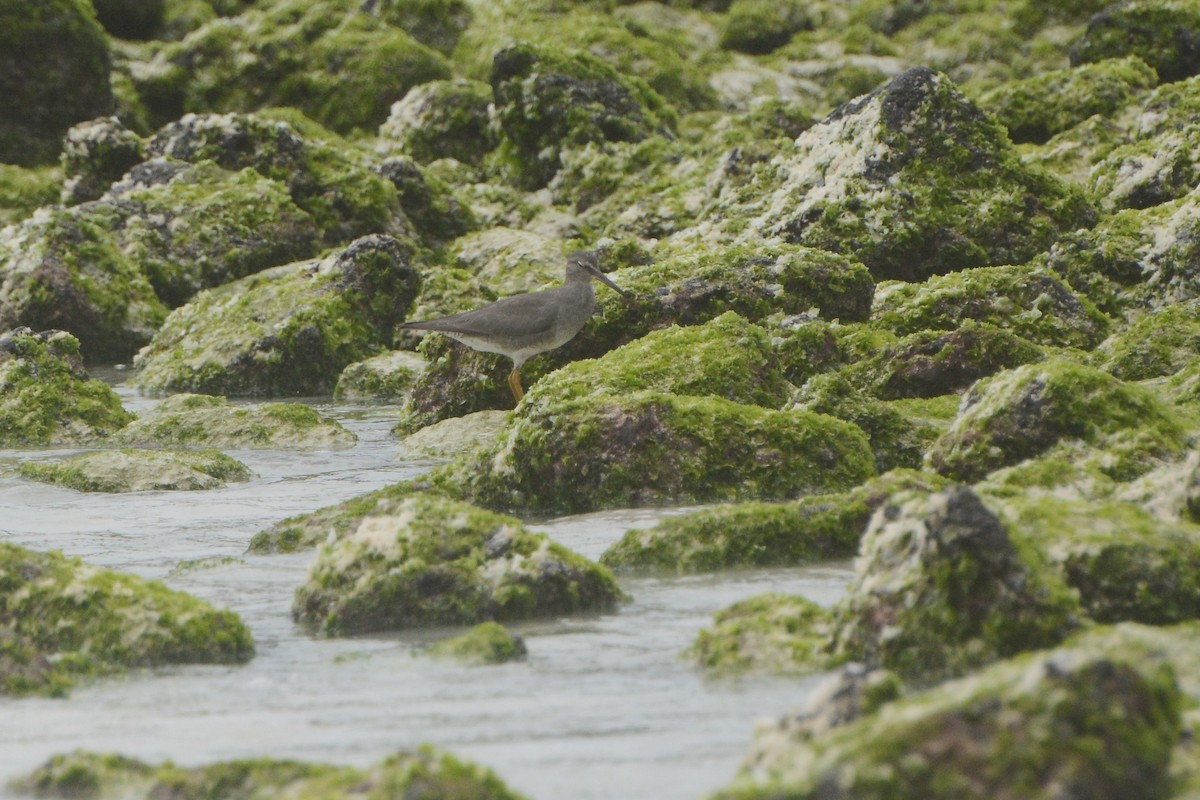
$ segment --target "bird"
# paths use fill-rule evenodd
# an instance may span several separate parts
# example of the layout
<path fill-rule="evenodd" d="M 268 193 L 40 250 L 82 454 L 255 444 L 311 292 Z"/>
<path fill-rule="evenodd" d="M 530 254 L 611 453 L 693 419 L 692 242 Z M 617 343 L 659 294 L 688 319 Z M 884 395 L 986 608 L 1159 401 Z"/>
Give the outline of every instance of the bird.
<path fill-rule="evenodd" d="M 600 271 L 598 257 L 594 251 L 578 250 L 568 255 L 563 285 L 551 289 L 511 296 L 473 310 L 428 320 L 404 323 L 402 329 L 439 332 L 478 351 L 501 354 L 510 358 L 514 366 L 508 377 L 508 383 L 516 402 L 520 403 L 524 396 L 519 373 L 523 365 L 531 357 L 563 345 L 579 332 L 594 312 L 595 296 L 592 279 L 598 279 L 628 301 L 631 297 Z"/>

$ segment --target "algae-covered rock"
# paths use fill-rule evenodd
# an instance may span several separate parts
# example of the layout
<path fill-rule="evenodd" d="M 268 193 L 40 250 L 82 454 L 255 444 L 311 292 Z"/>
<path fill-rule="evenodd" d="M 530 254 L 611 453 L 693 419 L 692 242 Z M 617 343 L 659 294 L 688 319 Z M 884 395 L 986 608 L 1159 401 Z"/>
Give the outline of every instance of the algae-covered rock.
<path fill-rule="evenodd" d="M 617 572 L 663 572 L 692 573 L 742 567 L 790 566 L 854 556 L 862 535 L 876 508 L 885 502 L 892 493 L 912 489 L 939 490 L 949 482 L 939 476 L 908 470 L 894 470 L 846 492 L 814 495 L 787 502 L 749 502 L 719 506 L 665 519 L 652 528 L 629 531 L 602 555 L 600 562 Z"/>
<path fill-rule="evenodd" d="M 504 134 L 502 157 L 512 162 L 511 178 L 520 185 L 531 188 L 544 186 L 560 168 L 560 151 L 594 142 L 637 142 L 656 133 L 664 133 L 674 126 L 675 113 L 656 92 L 638 78 L 623 76 L 605 62 L 587 53 L 572 53 L 520 43 L 496 52 L 490 80 L 497 109 L 497 119 Z"/>
<path fill-rule="evenodd" d="M 719 43 L 722 48 L 753 54 L 764 54 L 785 46 L 795 33 L 812 27 L 813 23 L 806 6 L 795 0 L 784 0 L 778 3 L 767 0 L 734 0 L 729 7 Z"/>
<path fill-rule="evenodd" d="M 6 447 L 59 444 L 90 444 L 107 437 L 133 419 L 123 408 L 117 395 L 104 382 L 89 379 L 83 367 L 78 340 L 61 330 L 35 333 L 27 328 L 19 328 L 0 335 L 0 442 Z"/>
<path fill-rule="evenodd" d="M 1140 381 L 1174 374 L 1195 362 L 1200 353 L 1200 299 L 1164 308 L 1143 316 L 1115 337 L 1105 342 L 1101 350 L 1104 367 L 1122 380 Z"/>
<path fill-rule="evenodd" d="M 179 42 L 162 47 L 137 77 L 142 99 L 160 123 L 190 112 L 254 111 L 272 105 L 293 106 L 329 128 L 343 133 L 373 129 L 385 120 L 390 104 L 415 85 L 450 77 L 449 67 L 441 55 L 416 41 L 404 31 L 361 12 L 351 0 L 321 0 L 317 2 L 290 0 L 245 11 L 234 23 L 214 19 Z"/>
<path fill-rule="evenodd" d="M 129 39 L 151 39 L 165 20 L 166 0 L 93 0 L 97 18 L 103 27 L 114 36 Z"/>
<path fill-rule="evenodd" d="M 1200 180 L 1200 76 L 1161 86 L 1146 99 L 1140 113 L 1132 122 L 1128 135 L 1107 148 L 1090 172 L 1087 183 L 1100 205 L 1108 210 L 1124 208 L 1146 208 L 1188 195 Z"/>
<path fill-rule="evenodd" d="M 59 462 L 23 462 L 18 469 L 22 477 L 86 492 L 132 492 L 156 490 L 199 490 L 217 488 L 230 482 L 250 480 L 254 475 L 244 464 L 216 450 L 192 452 L 137 450 L 126 449 L 98 451 L 79 455 Z"/>
<path fill-rule="evenodd" d="M 19 0 L 0 1 L 0 161 L 28 166 L 52 162 L 58 157 L 62 136 L 75 123 L 112 113 L 114 103 L 109 78 L 111 59 L 108 40 L 97 20 L 91 3 L 84 0 L 47 0 L 33 4 Z"/>
<path fill-rule="evenodd" d="M 1157 74 L 1145 62 L 1135 56 L 1087 64 L 1069 69 L 1046 72 L 1031 78 L 1011 82 L 992 89 L 980 98 L 980 105 L 999 119 L 1014 142 L 1044 142 L 1052 136 L 1066 130 L 1095 115 L 1110 116 L 1121 110 L 1141 93 L 1157 84 Z"/>
<path fill-rule="evenodd" d="M 30 168 L 0 163 L 0 228 L 20 221 L 31 215 L 37 208 L 54 203 L 59 199 L 63 175 L 57 166 L 47 166 Z"/>
<path fill-rule="evenodd" d="M 1094 213 L 1080 190 L 1022 164 L 1001 126 L 966 99 L 946 76 L 920 67 L 909 70 L 871 94 L 847 104 L 797 138 L 793 147 L 771 160 L 768 167 L 712 208 L 722 216 L 713 226 L 746 239 L 774 238 L 854 255 L 879 279 L 915 280 L 968 267 L 1022 262 L 1048 247 L 1061 233 L 1094 222 Z"/>
<path fill-rule="evenodd" d="M 358 401 L 397 402 L 404 398 L 428 365 L 423 358 L 410 352 L 397 350 L 381 354 L 348 365 L 339 376 L 333 394 L 334 400 Z"/>
<path fill-rule="evenodd" d="M 56 552 L 38 553 L 10 544 L 0 542 L 0 693 L 15 694 L 37 693 L 62 695 L 80 678 L 117 672 L 134 667 L 178 663 L 240 663 L 248 660 L 255 652 L 249 631 L 233 612 L 216 610 L 204 602 L 165 587 L 161 583 L 90 566 Z"/>
<path fill-rule="evenodd" d="M 453 158 L 465 164 L 482 165 L 484 157 L 499 143 L 491 126 L 489 108 L 492 102 L 492 88 L 485 83 L 459 79 L 434 81 L 414 87 L 391 107 L 389 115 L 379 131 L 381 141 L 377 149 L 390 154 L 395 148 L 422 163 L 442 158 Z"/>
<path fill-rule="evenodd" d="M 918 684 L 930 684 L 1021 652 L 1054 646 L 1078 626 L 1078 599 L 1040 559 L 1027 541 L 1014 537 L 971 489 L 957 486 L 934 494 L 895 494 L 876 511 L 863 538 L 854 579 L 845 598 L 834 609 L 834 653 L 845 659 L 887 668 Z"/>
<path fill-rule="evenodd" d="M 1072 64 L 1081 64 L 1130 55 L 1137 56 L 1154 68 L 1162 82 L 1178 81 L 1200 72 L 1200 8 L 1188 0 L 1121 0 L 1111 4 L 1090 19 L 1085 34 L 1071 46 L 1070 56 Z"/>
<path fill-rule="evenodd" d="M 994 470 L 1040 454 L 1062 440 L 1079 439 L 1105 449 L 1112 455 L 1103 470 L 1116 480 L 1131 480 L 1164 461 L 1182 457 L 1189 437 L 1183 420 L 1152 392 L 1136 384 L 1125 383 L 1104 372 L 1060 357 L 1003 372 L 979 382 L 965 394 L 957 419 L 930 451 L 931 464 L 941 473 L 959 480 L 977 480 Z"/>
<path fill-rule="evenodd" d="M 432 494 L 413 494 L 362 520 L 352 533 L 322 546 L 304 584 L 296 592 L 292 615 L 300 622 L 329 635 L 379 630 L 494 621 L 612 609 L 622 595 L 607 570 L 524 528 L 518 520 Z"/>
<path fill-rule="evenodd" d="M 522 637 L 512 633 L 496 622 L 484 622 L 465 633 L 437 643 L 431 646 L 427 652 L 434 657 L 454 660 L 462 663 L 476 665 L 495 664 L 524 659 L 527 653 L 527 648 Z"/>
<path fill-rule="evenodd" d="M 784 498 L 806 493 L 841 490 L 859 484 L 874 473 L 874 460 L 864 434 L 854 426 L 827 416 L 801 411 L 775 411 L 711 396 L 697 397 L 644 390 L 617 396 L 582 397 L 560 402 L 543 401 L 535 388 L 528 396 L 497 445 L 460 465 L 457 476 L 467 495 L 489 507 L 580 512 L 603 508 L 653 504 Z"/>
<path fill-rule="evenodd" d="M 143 160 L 144 143 L 136 133 L 130 130 L 116 117 L 102 117 L 77 124 L 68 130 L 64 140 L 61 161 L 65 177 L 61 200 L 68 205 L 100 198 L 106 190 L 132 167 Z"/>
<path fill-rule="evenodd" d="M 504 431 L 508 420 L 508 412 L 490 410 L 477 412 L 460 417 L 451 417 L 425 427 L 403 438 L 398 444 L 401 458 L 449 460 L 483 449 L 491 449 Z"/>
<path fill-rule="evenodd" d="M 252 449 L 331 448 L 351 446 L 357 438 L 337 422 L 323 416 L 310 406 L 294 403 L 232 404 L 223 397 L 183 393 L 170 396 L 129 424 L 113 438 L 116 443 L 137 447 Z"/>
<path fill-rule="evenodd" d="M 954 331 L 970 320 L 1009 330 L 1035 344 L 1090 348 L 1099 343 L 1108 333 L 1109 321 L 1087 298 L 1075 293 L 1052 274 L 1027 266 L 999 266 L 962 270 L 952 274 L 934 277 L 922 283 L 889 283 L 877 288 L 872 320 L 877 326 L 902 335 L 929 330 Z"/>
<path fill-rule="evenodd" d="M 326 542 L 330 537 L 343 538 L 355 530 L 364 518 L 373 514 L 386 512 L 397 501 L 417 492 L 435 490 L 424 481 L 410 481 L 396 484 L 311 512 L 287 518 L 254 535 L 247 552 L 260 554 L 296 552 Z"/>
<path fill-rule="evenodd" d="M 363 9 L 375 14 L 388 23 L 403 29 L 420 42 L 448 56 L 453 52 L 460 37 L 470 26 L 474 16 L 471 5 L 465 0 L 368 0 Z"/>
<path fill-rule="evenodd" d="M 1168 767 L 1181 725 L 1181 696 L 1169 663 L 1160 654 L 1147 659 L 1115 647 L 1105 653 L 1080 640 L 1079 644 L 1004 662 L 930 690 L 884 704 L 878 710 L 832 727 L 811 728 L 806 719 L 785 718 L 778 725 L 761 727 L 739 773 L 730 787 L 714 796 L 723 800 L 762 800 L 785 797 L 809 800 L 826 797 L 920 797 L 935 800 L 1068 796 L 1108 799 L 1170 796 Z"/>
<path fill-rule="evenodd" d="M 328 800 L 387 800 L 398 797 L 435 797 L 462 800 L 523 800 L 489 770 L 424 744 L 415 751 L 401 752 L 365 769 L 276 759 L 263 759 L 220 762 L 199 767 L 185 768 L 169 763 L 154 765 L 118 755 L 79 751 L 51 757 L 45 764 L 15 783 L 16 790 L 44 798 L 121 797 L 130 800 L 151 800 L 169 795 L 176 800 L 204 800 L 215 797 L 262 798 L 288 796 L 300 800 L 319 797 Z"/>
<path fill-rule="evenodd" d="M 416 295 L 420 280 L 411 260 L 412 246 L 390 237 L 375 235 L 358 239 L 343 250 L 323 259 L 277 267 L 205 292 L 171 314 L 151 342 L 134 359 L 139 371 L 135 381 L 143 389 L 154 393 L 187 392 L 251 396 L 330 394 L 343 368 L 392 345 L 393 327 L 402 320 Z"/>
<path fill-rule="evenodd" d="M 833 660 L 827 651 L 831 618 L 828 611 L 805 598 L 780 595 L 761 595 L 737 603 L 715 615 L 712 629 L 702 629 L 686 655 L 707 671 L 719 674 L 762 672 L 782 674 L 804 674 L 826 670 Z"/>
<path fill-rule="evenodd" d="M 1016 498 L 1002 503 L 1004 516 L 1031 541 L 1035 541 L 1067 583 L 1079 593 L 1082 611 L 1097 622 L 1112 623 L 1127 621 L 1164 625 L 1200 618 L 1200 527 L 1180 522 L 1169 523 L 1156 518 L 1138 504 L 1114 502 L 1102 503 L 1060 500 L 1054 497 Z"/>
<path fill-rule="evenodd" d="M 196 163 L 210 159 L 226 169 L 237 171 L 249 168 L 286 186 L 294 203 L 310 215 L 326 245 L 340 245 L 349 239 L 372 233 L 403 234 L 409 226 L 400 207 L 396 190 L 389 180 L 365 167 L 353 150 L 335 135 L 300 115 L 275 112 L 269 114 L 188 114 L 162 127 L 147 144 L 148 155 Z"/>
<path fill-rule="evenodd" d="M 397 198 L 414 231 L 431 247 L 438 248 L 472 230 L 476 225 L 477 221 L 470 207 L 456 198 L 451 187 L 421 168 L 415 161 L 403 156 L 394 156 L 384 160 L 374 169 L 378 174 L 388 180 L 395 189 Z"/>

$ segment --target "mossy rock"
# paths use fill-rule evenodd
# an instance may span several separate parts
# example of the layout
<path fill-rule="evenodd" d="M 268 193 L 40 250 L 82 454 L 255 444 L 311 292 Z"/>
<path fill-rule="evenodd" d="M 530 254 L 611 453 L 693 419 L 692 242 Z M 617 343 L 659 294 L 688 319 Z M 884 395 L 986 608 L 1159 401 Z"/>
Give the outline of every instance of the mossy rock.
<path fill-rule="evenodd" d="M 78 751 L 51 757 L 45 764 L 15 783 L 17 791 L 46 798 L 121 797 L 131 800 L 150 800 L 168 795 L 176 800 L 205 800 L 216 797 L 260 798 L 288 796 L 304 800 L 319 798 L 326 800 L 383 800 L 403 796 L 452 797 L 456 800 L 523 800 L 488 769 L 457 758 L 425 744 L 415 751 L 401 752 L 365 768 L 272 759 L 225 761 L 188 769 L 168 763 L 154 765 L 118 755 Z"/>
<path fill-rule="evenodd" d="M 135 359 L 138 386 L 151 393 L 191 392 L 248 396 L 293 396 L 331 393 L 343 368 L 391 346 L 394 326 L 401 321 L 417 293 L 420 279 L 411 261 L 413 246 L 390 237 L 375 235 L 361 238 L 326 259 L 277 267 L 202 293 L 170 315 L 152 341 Z"/>
<path fill-rule="evenodd" d="M 864 434 L 854 426 L 824 415 L 800 411 L 775 411 L 711 396 L 695 397 L 644 390 L 617 396 L 581 397 L 562 402 L 547 400 L 536 389 L 528 394 L 496 447 L 468 459 L 457 467 L 456 478 L 466 495 L 491 508 L 573 512 L 651 504 L 786 498 L 805 493 L 840 490 L 859 484 L 874 473 L 874 460 Z"/>
<path fill-rule="evenodd" d="M 1194 363 L 1200 355 L 1200 298 L 1183 304 L 1170 306 L 1145 315 L 1115 337 L 1105 342 L 1100 351 L 1104 367 L 1118 378 L 1129 381 L 1140 381 L 1171 375 Z"/>
<path fill-rule="evenodd" d="M 63 695 L 80 678 L 117 672 L 135 667 L 182 663 L 242 663 L 255 653 L 250 632 L 233 612 L 217 611 L 205 602 L 169 589 L 159 582 L 97 568 L 56 552 L 38 553 L 10 544 L 0 542 L 0 693 Z"/>
<path fill-rule="evenodd" d="M 29 168 L 7 164 L 0 164 L 0 228 L 23 220 L 32 215 L 35 210 L 43 206 L 52 204 L 58 200 L 63 178 L 61 170 L 55 166 L 48 166 Z"/>
<path fill-rule="evenodd" d="M 419 377 L 428 366 L 424 359 L 410 352 L 397 350 L 381 354 L 348 365 L 339 376 L 333 394 L 334 400 L 347 401 L 399 402 L 408 394 Z"/>
<path fill-rule="evenodd" d="M 1121 111 L 1141 94 L 1157 84 L 1157 73 L 1137 56 L 1129 56 L 1041 74 L 1033 77 L 1004 84 L 985 93 L 979 101 L 983 108 L 996 116 L 1007 129 L 1013 142 L 1044 142 L 1052 136 L 1068 129 L 1095 115 L 1113 116 Z"/>
<path fill-rule="evenodd" d="M 619 573 L 635 572 L 696 573 L 744 567 L 794 566 L 855 556 L 860 540 L 875 510 L 895 492 L 914 489 L 939 490 L 949 483 L 939 476 L 908 470 L 893 470 L 846 492 L 813 495 L 786 502 L 753 501 L 713 507 L 665 519 L 650 529 L 631 530 L 605 551 L 599 562 Z"/>
<path fill-rule="evenodd" d="M 447 659 L 470 665 L 481 665 L 496 664 L 525 659 L 528 650 L 521 636 L 512 633 L 497 622 L 483 622 L 465 633 L 436 643 L 427 650 L 428 654 L 436 658 Z"/>
<path fill-rule="evenodd" d="M 290 448 L 319 449 L 351 446 L 356 440 L 355 435 L 336 422 L 323 416 L 310 406 L 294 403 L 232 404 L 223 397 L 183 393 L 167 397 L 122 430 L 113 440 L 119 444 L 137 447 L 252 449 L 285 449 Z"/>
<path fill-rule="evenodd" d="M 33 332 L 27 328 L 19 328 L 0 335 L 0 442 L 7 447 L 95 443 L 104 439 L 132 420 L 111 388 L 99 380 L 90 380 L 84 370 L 78 341 L 69 334 L 59 331 Z"/>
<path fill-rule="evenodd" d="M 165 0 L 93 0 L 97 18 L 106 31 L 116 37 L 128 39 L 149 39 L 154 37 L 164 21 L 166 4 Z"/>
<path fill-rule="evenodd" d="M 1073 65 L 1132 55 L 1140 58 L 1154 68 L 1162 82 L 1178 81 L 1200 72 L 1200 49 L 1195 41 L 1200 27 L 1200 8 L 1187 0 L 1121 0 L 1111 4 L 1090 19 L 1086 31 L 1071 47 L 1070 58 Z"/>
<path fill-rule="evenodd" d="M 0 162 L 29 166 L 51 163 L 58 158 L 62 137 L 73 124 L 111 113 L 115 108 L 109 75 L 112 63 L 108 39 L 97 20 L 91 3 L 86 0 L 47 0 L 32 5 L 22 0 L 0 1 Z"/>
<path fill-rule="evenodd" d="M 1121 124 L 1107 117 L 1093 116 L 1052 137 L 1042 145 L 1026 145 L 1021 148 L 1023 160 L 1031 166 L 1046 170 L 1071 183 L 1084 187 L 1089 186 L 1093 170 L 1111 151 L 1127 142 L 1126 130 Z"/>
<path fill-rule="evenodd" d="M 1148 208 L 1189 195 L 1200 180 L 1200 117 L 1200 76 L 1162 85 L 1147 97 L 1139 115 L 1129 125 L 1129 134 L 1116 141 L 1090 170 L 1086 184 L 1102 207 L 1109 211 L 1124 208 Z"/>
<path fill-rule="evenodd" d="M 970 269 L 931 278 L 922 283 L 893 283 L 878 287 L 871 322 L 879 327 L 903 335 L 932 330 L 951 331 L 958 329 L 967 321 L 989 324 L 1012 332 L 1035 344 L 1088 349 L 1098 344 L 1108 333 L 1110 322 L 1086 297 L 1078 295 L 1051 273 L 1028 266 L 998 266 Z"/>
<path fill-rule="evenodd" d="M 179 42 L 160 48 L 148 66 L 139 72 L 138 88 L 144 101 L 160 124 L 188 113 L 251 111 L 274 105 L 295 107 L 325 126 L 342 133 L 375 129 L 386 118 L 390 103 L 415 85 L 450 77 L 449 65 L 440 54 L 416 41 L 409 34 L 361 11 L 350 0 L 322 0 L 318 2 L 287 1 L 243 12 L 235 26 L 219 19 L 208 23 Z"/>
<path fill-rule="evenodd" d="M 1106 217 L 1092 230 L 1080 231 L 1064 236 L 1044 258 L 1045 268 L 1062 276 L 1069 285 L 1109 313 L 1163 309 L 1200 297 L 1200 283 L 1192 266 L 1199 255 L 1196 242 L 1200 241 L 1200 191 L 1191 191 L 1185 197 L 1142 210 L 1124 210 Z"/>
<path fill-rule="evenodd" d="M 1024 166 L 1002 127 L 964 97 L 949 78 L 922 67 L 906 71 L 883 87 L 840 108 L 797 138 L 794 144 L 722 199 L 696 228 L 693 237 L 724 235 L 750 241 L 774 238 L 851 255 L 865 264 L 876 278 L 915 281 L 969 267 L 1021 263 L 1044 250 L 1063 233 L 1095 223 L 1095 213 L 1082 191 L 1038 170 Z"/>
<path fill-rule="evenodd" d="M 93 119 L 73 126 L 65 135 L 61 163 L 66 180 L 62 192 L 63 203 L 74 204 L 99 199 L 109 187 L 144 158 L 144 142 L 135 132 L 127 128 L 116 116 Z"/>
<path fill-rule="evenodd" d="M 233 482 L 250 480 L 254 475 L 244 464 L 216 450 L 189 452 L 140 450 L 100 451 L 78 455 L 59 462 L 22 462 L 18 474 L 28 479 L 54 484 L 84 492 L 105 492 L 112 493 L 160 490 L 200 490 L 217 488 Z"/>
<path fill-rule="evenodd" d="M 429 247 L 439 250 L 447 243 L 469 232 L 477 226 L 477 220 L 470 207 L 456 198 L 452 188 L 423 170 L 416 162 L 406 157 L 394 156 L 382 161 L 375 170 L 380 175 L 390 181 L 396 192 L 399 203 L 414 230 Z"/>
<path fill-rule="evenodd" d="M 233 172 L 248 168 L 287 187 L 294 203 L 310 215 L 324 244 L 343 245 L 347 240 L 376 232 L 400 236 L 409 232 L 409 223 L 399 205 L 398 191 L 389 179 L 363 166 L 361 154 L 332 132 L 294 112 L 272 111 L 259 114 L 189 114 L 162 127 L 147 144 L 147 155 L 197 163 L 210 160 Z"/>
<path fill-rule="evenodd" d="M 769 0 L 734 0 L 727 11 L 719 43 L 722 48 L 753 54 L 766 54 L 788 43 L 795 33 L 813 27 L 813 21 L 806 6 L 795 0 L 776 2 Z"/>
<path fill-rule="evenodd" d="M 459 79 L 434 81 L 414 87 L 391 107 L 389 115 L 379 131 L 381 141 L 379 149 L 389 153 L 395 148 L 422 163 L 444 158 L 452 158 L 466 164 L 481 166 L 484 158 L 498 143 L 490 122 L 489 107 L 492 102 L 492 89 L 487 83 Z"/>
<path fill-rule="evenodd" d="M 371 631 L 510 620 L 541 616 L 612 610 L 622 595 L 609 572 L 549 540 L 546 536 L 529 532 L 517 520 L 434 494 L 411 494 L 363 519 L 354 531 L 321 547 L 304 585 L 297 589 L 292 611 L 296 620 L 327 635 Z"/>
<path fill-rule="evenodd" d="M 399 442 L 400 458 L 443 461 L 465 456 L 480 449 L 491 449 L 504 432 L 508 422 L 508 412 L 492 410 L 476 412 L 460 417 L 452 417 L 425 427 L 405 437 Z"/>
<path fill-rule="evenodd" d="M 936 493 L 894 494 L 875 514 L 863 538 L 854 578 L 844 599 L 834 608 L 834 653 L 839 657 L 893 670 L 907 681 L 927 686 L 1015 654 L 1057 645 L 1079 626 L 1079 602 L 1075 595 L 1042 560 L 1028 540 L 1013 535 L 971 489 L 959 486 Z"/>
<path fill-rule="evenodd" d="M 811 800 L 829 795 L 862 798 L 917 797 L 944 800 L 1047 796 L 1060 792 L 1102 800 L 1170 796 L 1169 766 L 1181 724 L 1182 698 L 1169 661 L 1143 646 L 1133 651 L 1111 646 L 1097 647 L 1085 638 L 1059 649 L 1009 660 L 935 688 L 884 704 L 877 710 L 815 735 L 803 717 L 760 728 L 742 769 L 729 788 L 713 796 L 722 800 L 763 800 L 784 797 Z"/>
<path fill-rule="evenodd" d="M 708 673 L 726 675 L 752 672 L 797 675 L 811 674 L 829 669 L 834 660 L 827 651 L 832 619 L 827 610 L 801 597 L 767 594 L 741 601 L 714 615 L 713 628 L 701 630 L 686 655 Z"/>
<path fill-rule="evenodd" d="M 1181 522 L 1167 523 L 1134 503 L 1069 501 L 1048 497 L 1013 498 L 1001 504 L 1003 515 L 1031 541 L 1035 541 L 1069 586 L 1078 591 L 1083 612 L 1098 622 L 1111 624 L 1126 621 L 1157 625 L 1168 625 L 1200 618 L 1200 527 Z"/>
<path fill-rule="evenodd" d="M 1104 471 L 1115 480 L 1131 480 L 1163 462 L 1181 458 L 1188 447 L 1189 431 L 1185 420 L 1147 388 L 1123 382 L 1106 373 L 1060 356 L 1038 364 L 1028 365 L 979 381 L 965 396 L 956 420 L 930 451 L 931 464 L 941 473 L 958 480 L 977 480 L 995 470 L 1037 455 L 1063 440 L 1079 439 L 1108 451 L 1111 455 Z"/>
<path fill-rule="evenodd" d="M 452 54 L 460 37 L 471 25 L 474 15 L 471 5 L 465 0 L 380 0 L 372 4 L 372 12 L 389 24 L 403 29 L 420 42 L 447 56 Z"/>
<path fill-rule="evenodd" d="M 499 124 L 503 134 L 501 161 L 511 163 L 507 176 L 523 188 L 538 188 L 546 184 L 560 168 L 560 151 L 592 142 L 638 142 L 655 133 L 667 132 L 675 125 L 675 112 L 659 95 L 640 79 L 623 75 L 601 60 L 588 54 L 518 43 L 496 53 L 490 78 Z"/>

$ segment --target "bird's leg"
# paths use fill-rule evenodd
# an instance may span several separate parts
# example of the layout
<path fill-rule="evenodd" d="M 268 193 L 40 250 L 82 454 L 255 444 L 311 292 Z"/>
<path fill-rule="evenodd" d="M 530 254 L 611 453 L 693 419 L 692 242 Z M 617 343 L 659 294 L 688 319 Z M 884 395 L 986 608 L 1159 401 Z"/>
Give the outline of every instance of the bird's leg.
<path fill-rule="evenodd" d="M 508 383 L 513 394 L 515 400 L 518 404 L 522 400 L 524 393 L 521 385 L 519 368 L 515 367 L 508 376 Z"/>

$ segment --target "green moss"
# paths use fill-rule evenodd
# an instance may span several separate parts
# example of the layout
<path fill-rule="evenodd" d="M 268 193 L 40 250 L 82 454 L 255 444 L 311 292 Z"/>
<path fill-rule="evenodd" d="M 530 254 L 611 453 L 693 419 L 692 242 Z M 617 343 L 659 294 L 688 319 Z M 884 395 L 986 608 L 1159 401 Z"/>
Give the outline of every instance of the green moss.
<path fill-rule="evenodd" d="M 1171 375 L 1191 365 L 1200 353 L 1200 303 L 1190 303 L 1183 305 L 1175 305 L 1144 316 L 1112 340 L 1107 341 L 1101 351 L 1105 368 L 1121 380 L 1138 381 Z"/>
<path fill-rule="evenodd" d="M 310 406 L 293 403 L 273 403 L 257 405 L 234 405 L 222 397 L 176 393 L 160 403 L 122 431 L 117 438 L 120 443 L 138 447 L 173 447 L 247 449 L 322 448 L 348 446 L 355 441 L 354 435 L 339 424 L 322 416 Z"/>
<path fill-rule="evenodd" d="M 26 168 L 10 164 L 0 164 L 0 226 L 8 225 L 19 221 L 31 215 L 37 208 L 57 202 L 62 181 L 62 170 L 55 166 L 46 166 L 34 168 Z"/>
<path fill-rule="evenodd" d="M 854 556 L 858 552 L 859 540 L 876 508 L 894 491 L 918 488 L 933 490 L 947 485 L 939 476 L 907 470 L 894 470 L 847 492 L 814 495 L 787 502 L 751 502 L 718 506 L 666 519 L 650 529 L 629 531 L 602 555 L 600 562 L 618 572 L 640 572 L 695 573 L 742 567 L 792 566 Z"/>
<path fill-rule="evenodd" d="M 609 572 L 544 537 L 527 531 L 517 520 L 433 494 L 411 494 L 363 519 L 353 532 L 322 547 L 304 585 L 297 590 L 293 607 L 294 618 L 327 634 L 468 623 L 611 609 L 622 595 Z"/>
<path fill-rule="evenodd" d="M 1079 439 L 1107 450 L 1112 455 L 1104 470 L 1112 479 L 1126 481 L 1143 474 L 1160 462 L 1180 458 L 1187 448 L 1188 432 L 1184 419 L 1144 387 L 1124 383 L 1102 372 L 1059 356 L 1040 364 L 1024 366 L 981 381 L 967 394 L 954 425 L 941 437 L 930 453 L 931 463 L 941 473 L 960 480 L 978 480 L 991 471 L 1035 456 L 1062 440 Z"/>
<path fill-rule="evenodd" d="M 692 397 L 639 390 L 619 397 L 581 398 L 562 403 L 545 403 L 531 391 L 496 447 L 471 458 L 457 468 L 465 494 L 490 507 L 572 511 L 667 502 L 677 503 L 787 497 L 802 493 L 837 490 L 856 485 L 874 473 L 873 460 L 864 435 L 856 427 L 826 416 L 800 411 L 781 412 L 735 403 L 716 397 Z"/>
<path fill-rule="evenodd" d="M 713 629 L 702 629 L 686 655 L 707 671 L 719 674 L 735 674 L 753 671 L 788 674 L 807 674 L 828 670 L 836 661 L 828 652 L 831 619 L 828 611 L 803 598 L 772 594 L 758 596 L 739 602 L 715 615 Z"/>
<path fill-rule="evenodd" d="M 231 611 L 215 611 L 208 604 L 166 588 L 163 584 L 90 566 L 57 553 L 37 553 L 9 544 L 0 543 L 0 691 L 11 694 L 40 693 L 63 694 L 79 677 L 117 672 L 130 667 L 172 663 L 236 663 L 248 660 L 255 652 L 249 631 Z"/>
<path fill-rule="evenodd" d="M 132 416 L 123 409 L 119 398 L 106 384 L 97 380 L 89 380 L 82 367 L 78 339 L 61 332 L 35 334 L 27 329 L 19 329 L 3 336 L 0 359 L 0 442 L 9 447 L 38 445 L 94 442 L 111 434 L 132 420 Z"/>
<path fill-rule="evenodd" d="M 437 643 L 429 648 L 428 653 L 434 657 L 450 659 L 464 663 L 480 665 L 495 664 L 524 659 L 527 652 L 523 639 L 511 633 L 497 622 L 485 622 L 474 627 L 468 632 Z"/>
<path fill-rule="evenodd" d="M 60 462 L 21 462 L 18 473 L 25 478 L 58 485 L 84 492 L 122 492 L 156 490 L 190 490 L 216 488 L 228 482 L 249 480 L 254 475 L 245 465 L 216 450 L 207 450 L 191 453 L 124 450 L 120 451 L 101 451 L 79 455 Z"/>
<path fill-rule="evenodd" d="M 730 6 L 722 29 L 719 43 L 722 48 L 753 54 L 768 53 L 786 44 L 795 33 L 814 26 L 808 8 L 800 3 L 789 0 L 782 2 L 771 2 L 767 0 L 735 0 Z"/>
<path fill-rule="evenodd" d="M 1192 3 L 1175 0 L 1135 0 L 1109 6 L 1090 19 L 1086 32 L 1071 48 L 1070 56 L 1072 64 L 1081 64 L 1130 55 L 1139 57 L 1156 70 L 1160 79 L 1165 82 L 1177 81 L 1195 74 L 1196 70 L 1194 50 L 1180 39 L 1180 31 L 1193 30 L 1200 26 L 1200 11 Z"/>

